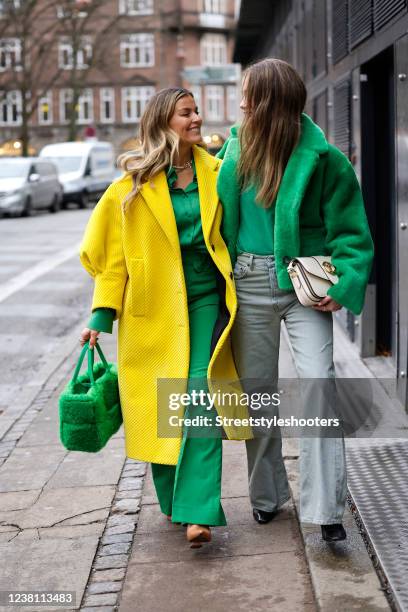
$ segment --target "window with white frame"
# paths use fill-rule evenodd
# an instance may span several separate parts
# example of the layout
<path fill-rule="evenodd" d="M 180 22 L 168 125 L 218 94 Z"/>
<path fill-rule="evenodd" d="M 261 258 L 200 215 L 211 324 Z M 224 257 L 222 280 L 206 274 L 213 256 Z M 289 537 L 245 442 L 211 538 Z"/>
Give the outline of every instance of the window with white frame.
<path fill-rule="evenodd" d="M 93 120 L 93 92 L 90 88 L 88 89 L 84 89 L 79 97 L 77 107 L 77 119 L 78 123 L 87 123 Z"/>
<path fill-rule="evenodd" d="M 201 8 L 204 13 L 217 14 L 226 14 L 226 4 L 225 0 L 201 0 Z"/>
<path fill-rule="evenodd" d="M 64 38 L 59 41 L 58 58 L 59 56 L 59 68 L 69 70 L 74 68 L 74 50 L 72 40 Z M 92 58 L 92 45 L 90 39 L 87 37 L 83 37 L 76 51 L 76 68 L 81 69 L 88 68 Z"/>
<path fill-rule="evenodd" d="M 201 63 L 202 65 L 213 66 L 225 64 L 227 63 L 227 40 L 225 35 L 214 33 L 207 33 L 202 36 L 200 41 Z"/>
<path fill-rule="evenodd" d="M 72 89 L 61 89 L 59 93 L 59 115 L 61 123 L 68 123 L 70 116 L 73 97 L 73 93 Z"/>
<path fill-rule="evenodd" d="M 145 107 L 148 101 L 154 93 L 155 91 L 154 87 L 148 86 L 136 86 L 132 87 L 128 87 L 122 88 L 122 118 L 123 122 L 135 122 L 139 121 L 143 113 Z"/>
<path fill-rule="evenodd" d="M 100 121 L 103 123 L 110 123 L 114 122 L 115 118 L 115 93 L 114 88 L 100 88 Z"/>
<path fill-rule="evenodd" d="M 8 126 L 21 124 L 22 100 L 22 96 L 20 91 L 14 90 L 15 91 L 3 92 L 0 91 L 0 125 Z"/>
<path fill-rule="evenodd" d="M 7 14 L 11 14 L 15 11 L 19 9 L 21 7 L 21 3 L 20 0 L 0 0 L 0 17 Z"/>
<path fill-rule="evenodd" d="M 21 41 L 16 38 L 4 38 L 0 40 L 0 71 L 6 70 L 10 68 L 21 69 Z"/>
<path fill-rule="evenodd" d="M 132 15 L 136 15 L 153 14 L 153 0 L 119 0 L 119 14 Z"/>
<path fill-rule="evenodd" d="M 79 96 L 78 101 L 75 107 L 76 119 L 79 124 L 83 124 L 93 120 L 93 94 L 92 89 L 84 89 Z M 73 89 L 60 89 L 60 121 L 63 123 L 69 123 L 70 115 L 72 109 L 73 95 Z"/>
<path fill-rule="evenodd" d="M 227 120 L 234 123 L 237 119 L 237 103 L 238 105 L 237 96 L 237 87 L 234 85 L 230 85 L 226 87 L 227 95 Z"/>
<path fill-rule="evenodd" d="M 211 121 L 220 122 L 224 120 L 224 87 L 221 85 L 209 85 L 205 87 L 205 117 L 207 121 Z"/>
<path fill-rule="evenodd" d="M 38 101 L 38 123 L 41 125 L 47 125 L 51 124 L 53 119 L 52 98 L 52 92 L 48 91 L 45 95 L 41 96 Z"/>
<path fill-rule="evenodd" d="M 201 86 L 199 85 L 195 85 L 190 87 L 189 88 L 189 89 L 193 95 L 197 107 L 200 115 L 201 115 L 202 111 L 201 90 Z"/>
<path fill-rule="evenodd" d="M 56 5 L 56 12 L 58 19 L 79 18 L 84 18 L 88 16 L 87 10 L 81 9 L 74 5 L 69 6 L 67 5 Z M 75 4 L 81 4 L 79 2 Z"/>
<path fill-rule="evenodd" d="M 155 59 L 154 46 L 154 35 L 149 33 L 139 33 L 122 36 L 120 46 L 121 67 L 143 67 L 154 66 Z"/>

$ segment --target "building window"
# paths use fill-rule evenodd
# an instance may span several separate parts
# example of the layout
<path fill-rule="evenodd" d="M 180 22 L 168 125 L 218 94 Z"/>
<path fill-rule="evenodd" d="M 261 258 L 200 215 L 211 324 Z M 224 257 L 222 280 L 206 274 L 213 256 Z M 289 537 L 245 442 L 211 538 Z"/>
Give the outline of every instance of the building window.
<path fill-rule="evenodd" d="M 59 58 L 59 68 L 68 70 L 74 68 L 74 51 L 72 41 L 68 39 L 62 39 L 59 43 L 59 50 L 58 54 Z M 76 53 L 76 68 L 80 69 L 84 69 L 89 67 L 92 57 L 92 45 L 89 38 L 84 37 L 81 41 Z"/>
<path fill-rule="evenodd" d="M 115 93 L 113 88 L 100 88 L 100 121 L 104 123 L 110 123 L 114 122 L 115 118 Z"/>
<path fill-rule="evenodd" d="M 237 119 L 237 89 L 235 85 L 233 86 L 227 86 L 227 120 L 234 123 Z"/>
<path fill-rule="evenodd" d="M 204 13 L 215 14 L 226 14 L 226 5 L 225 0 L 201 0 L 201 8 Z"/>
<path fill-rule="evenodd" d="M 153 14 L 153 0 L 119 0 L 119 14 L 134 15 Z"/>
<path fill-rule="evenodd" d="M 78 101 L 75 108 L 76 120 L 78 124 L 84 124 L 93 120 L 93 94 L 92 89 L 84 89 L 79 97 Z M 60 89 L 60 119 L 62 123 L 68 123 L 70 118 L 71 108 L 72 110 L 73 93 L 73 89 Z"/>
<path fill-rule="evenodd" d="M 205 110 L 205 117 L 207 121 L 223 122 L 224 118 L 224 90 L 223 86 L 219 85 L 209 85 L 205 87 L 205 99 L 206 103 Z"/>
<path fill-rule="evenodd" d="M 134 34 L 123 36 L 120 45 L 121 67 L 143 67 L 154 66 L 155 59 L 154 46 L 154 34 L 140 33 L 142 34 Z"/>
<path fill-rule="evenodd" d="M 0 40 L 0 71 L 6 70 L 10 68 L 13 68 L 17 70 L 21 70 L 21 43 L 19 39 L 15 38 L 5 38 Z"/>
<path fill-rule="evenodd" d="M 70 6 L 57 5 L 56 10 L 57 15 L 58 19 L 80 18 L 84 18 L 88 16 L 88 11 L 84 10 L 83 5 L 87 3 L 83 3 L 76 1 Z M 82 8 L 80 7 L 82 3 Z"/>
<path fill-rule="evenodd" d="M 213 66 L 225 64 L 227 63 L 227 43 L 226 36 L 222 34 L 204 34 L 201 39 L 200 43 L 201 57 L 201 65 Z"/>
<path fill-rule="evenodd" d="M 5 93 L 6 92 L 0 92 L 0 125 L 10 126 L 13 125 L 21 125 L 22 100 L 21 91 L 16 90 Z"/>
<path fill-rule="evenodd" d="M 143 113 L 146 104 L 155 91 L 154 87 L 148 86 L 142 86 L 129 87 L 122 88 L 122 118 L 123 122 L 135 122 L 139 121 Z"/>
<path fill-rule="evenodd" d="M 0 17 L 9 14 L 11 14 L 20 8 L 21 6 L 20 0 L 0 0 Z"/>
<path fill-rule="evenodd" d="M 53 119 L 52 110 L 52 92 L 48 91 L 45 95 L 41 96 L 38 101 L 38 123 L 41 125 L 47 125 L 51 124 Z"/>
<path fill-rule="evenodd" d="M 195 85 L 190 87 L 189 88 L 189 89 L 193 95 L 198 111 L 201 116 L 202 113 L 202 109 L 201 90 L 201 86 L 199 85 Z"/>

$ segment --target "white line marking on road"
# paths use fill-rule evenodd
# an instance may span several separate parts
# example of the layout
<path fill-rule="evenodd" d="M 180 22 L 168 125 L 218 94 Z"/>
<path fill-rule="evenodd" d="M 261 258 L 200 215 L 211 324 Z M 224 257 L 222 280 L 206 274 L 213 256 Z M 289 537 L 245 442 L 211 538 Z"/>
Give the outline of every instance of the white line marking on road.
<path fill-rule="evenodd" d="M 73 246 L 67 248 L 46 259 L 45 259 L 21 273 L 6 283 L 0 284 L 0 303 L 6 299 L 11 295 L 23 288 L 34 280 L 42 276 L 74 256 L 74 255 L 78 255 L 80 244 L 79 242 Z"/>

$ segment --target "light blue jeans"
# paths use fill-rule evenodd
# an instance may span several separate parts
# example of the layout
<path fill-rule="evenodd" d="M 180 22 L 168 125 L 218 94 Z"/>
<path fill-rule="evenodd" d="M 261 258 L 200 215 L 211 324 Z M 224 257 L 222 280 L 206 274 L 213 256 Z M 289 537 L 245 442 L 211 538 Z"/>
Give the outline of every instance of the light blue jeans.
<path fill-rule="evenodd" d="M 333 327 L 332 314 L 314 310 L 301 305 L 294 292 L 278 289 L 274 257 L 244 253 L 238 256 L 234 271 L 239 308 L 232 332 L 232 345 L 238 372 L 241 379 L 254 379 L 277 388 L 281 321 L 284 321 L 294 353 L 296 367 L 299 378 L 312 379 L 323 379 L 334 378 L 333 350 Z M 300 437 L 300 521 L 318 524 L 332 524 L 342 522 L 347 492 L 345 450 L 344 438 L 338 437 Z M 246 441 L 250 497 L 253 508 L 270 512 L 274 511 L 290 498 L 286 471 L 282 455 L 282 441 L 279 433 L 275 432 L 273 437 L 261 437 Z M 315 414 L 324 413 L 325 406 L 312 406 Z"/>

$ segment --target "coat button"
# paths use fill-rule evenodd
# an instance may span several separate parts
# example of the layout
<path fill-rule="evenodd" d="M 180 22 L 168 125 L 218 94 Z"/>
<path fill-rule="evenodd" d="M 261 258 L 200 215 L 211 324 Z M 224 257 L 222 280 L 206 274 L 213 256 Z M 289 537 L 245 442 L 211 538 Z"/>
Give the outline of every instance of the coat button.
<path fill-rule="evenodd" d="M 214 244 L 211 244 L 211 247 L 214 252 L 215 252 L 215 248 Z"/>
<path fill-rule="evenodd" d="M 233 279 L 233 273 L 231 270 L 229 273 L 230 278 Z"/>

